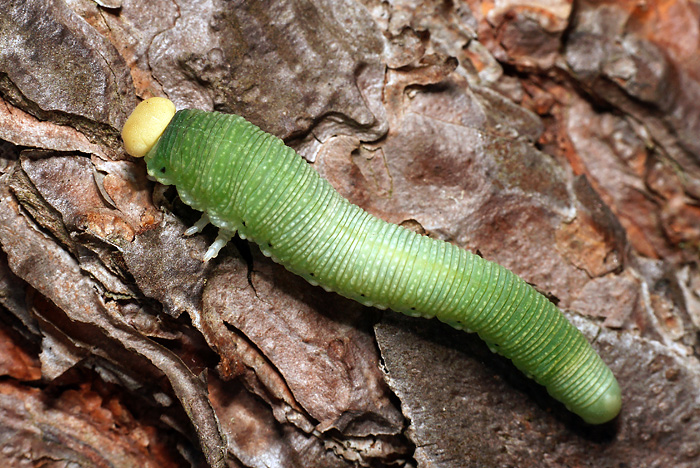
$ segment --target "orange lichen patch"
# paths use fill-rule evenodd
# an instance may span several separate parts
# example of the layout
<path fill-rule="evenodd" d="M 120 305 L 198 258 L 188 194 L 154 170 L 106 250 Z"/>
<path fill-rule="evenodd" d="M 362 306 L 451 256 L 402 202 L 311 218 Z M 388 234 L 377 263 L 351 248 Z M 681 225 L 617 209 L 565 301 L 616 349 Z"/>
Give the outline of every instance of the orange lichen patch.
<path fill-rule="evenodd" d="M 557 247 L 568 260 L 579 268 L 583 269 L 592 277 L 602 276 L 610 271 L 612 265 L 619 265 L 611 255 L 615 248 L 607 242 L 604 233 L 600 232 L 590 220 L 578 217 L 572 222 L 561 226 L 555 233 Z"/>
<path fill-rule="evenodd" d="M 481 14 L 485 17 L 490 11 L 494 9 L 494 2 L 490 0 L 486 0 L 482 2 L 480 2 L 480 8 Z"/>
<path fill-rule="evenodd" d="M 124 240 L 128 242 L 132 241 L 135 234 L 132 228 L 123 218 L 120 213 L 115 210 L 105 209 L 99 209 L 90 211 L 83 216 L 86 223 L 85 228 L 101 238 L 106 238 Z"/>
<path fill-rule="evenodd" d="M 87 416 L 95 423 L 107 430 L 116 427 L 115 422 L 115 415 L 103 406 L 104 401 L 100 395 L 92 390 L 89 383 L 82 383 L 77 390 L 68 390 L 63 393 L 58 401 L 57 407 L 66 412 L 74 415 Z"/>
<path fill-rule="evenodd" d="M 29 381 L 38 380 L 41 376 L 40 362 L 36 356 L 31 354 L 13 338 L 12 334 L 3 327 L 0 327 L 0 375 L 7 376 L 20 380 Z"/>

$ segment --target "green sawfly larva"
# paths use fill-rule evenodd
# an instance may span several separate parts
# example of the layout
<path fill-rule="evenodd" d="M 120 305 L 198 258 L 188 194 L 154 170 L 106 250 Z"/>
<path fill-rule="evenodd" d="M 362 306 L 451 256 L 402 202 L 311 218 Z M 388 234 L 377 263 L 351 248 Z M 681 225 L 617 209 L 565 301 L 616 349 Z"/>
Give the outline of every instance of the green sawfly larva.
<path fill-rule="evenodd" d="M 176 112 L 174 104 L 165 98 L 152 98 L 138 105 L 121 132 L 128 154 L 146 159 L 148 173 L 162 184 L 174 184 L 181 199 L 205 215 L 187 234 L 199 232 L 209 221 L 219 228 L 219 235 L 204 257 L 211 260 L 235 232 L 257 243 L 264 253 L 310 282 L 370 306 L 389 308 L 412 316 L 435 317 L 459 329 L 474 331 L 495 351 L 511 360 L 520 370 L 546 388 L 550 394 L 589 424 L 601 424 L 616 417 L 621 407 L 620 387 L 612 373 L 582 335 L 550 301 L 509 270 L 451 244 L 422 235 L 378 219 L 344 199 L 312 167 L 282 141 L 236 115 L 185 109 Z"/>

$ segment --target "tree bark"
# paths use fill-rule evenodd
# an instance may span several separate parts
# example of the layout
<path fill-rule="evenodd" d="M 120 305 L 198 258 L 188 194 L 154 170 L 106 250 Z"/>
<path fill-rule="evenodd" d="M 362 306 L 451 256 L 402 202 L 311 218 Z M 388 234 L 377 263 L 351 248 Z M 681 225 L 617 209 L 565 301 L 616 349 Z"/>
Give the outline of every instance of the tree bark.
<path fill-rule="evenodd" d="M 182 1 L 0 0 L 0 376 L 0 465 L 31 467 L 49 460 L 88 466 L 337 467 L 362 466 L 464 467 L 469 466 L 696 466 L 700 461 L 700 334 L 700 42 L 700 8 L 691 0 L 617 1 L 384 1 L 380 0 Z M 368 308 L 312 286 L 262 255 L 257 246 L 235 238 L 213 262 L 200 262 L 215 230 L 186 239 L 182 232 L 200 216 L 177 198 L 175 191 L 147 181 L 144 164 L 124 154 L 118 132 L 138 101 L 153 96 L 168 96 L 178 106 L 237 113 L 287 141 L 348 199 L 383 219 L 453 243 L 506 266 L 548 295 L 589 339 L 617 376 L 624 394 L 621 416 L 603 426 L 588 426 L 474 337 L 441 324 Z"/>

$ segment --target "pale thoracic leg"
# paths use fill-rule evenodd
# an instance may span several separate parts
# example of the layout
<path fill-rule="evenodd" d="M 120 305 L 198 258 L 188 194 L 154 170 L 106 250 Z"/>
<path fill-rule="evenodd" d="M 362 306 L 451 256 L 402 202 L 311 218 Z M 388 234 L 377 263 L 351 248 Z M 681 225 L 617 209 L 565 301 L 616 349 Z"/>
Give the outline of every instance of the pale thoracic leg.
<path fill-rule="evenodd" d="M 231 231 L 223 229 L 219 229 L 218 235 L 214 242 L 210 246 L 203 258 L 203 261 L 206 262 L 216 257 L 221 249 L 228 243 L 235 233 L 235 231 Z"/>
<path fill-rule="evenodd" d="M 204 212 L 201 217 L 194 225 L 187 229 L 184 233 L 185 236 L 190 236 L 195 234 L 201 232 L 204 228 L 210 221 L 208 215 Z"/>

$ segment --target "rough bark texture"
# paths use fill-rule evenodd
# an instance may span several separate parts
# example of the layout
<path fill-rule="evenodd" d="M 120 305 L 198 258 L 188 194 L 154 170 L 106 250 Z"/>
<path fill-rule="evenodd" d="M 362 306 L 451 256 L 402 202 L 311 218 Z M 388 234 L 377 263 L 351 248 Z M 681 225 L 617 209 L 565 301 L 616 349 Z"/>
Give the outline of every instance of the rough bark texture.
<path fill-rule="evenodd" d="M 276 467 L 698 466 L 700 462 L 700 93 L 700 7 L 691 0 L 616 1 L 514 0 L 478 1 L 287 0 L 283 1 L 0 0 L 0 376 L 0 465 Z M 147 181 L 143 164 L 124 155 L 117 133 L 137 101 L 155 95 L 169 96 L 179 106 L 238 113 L 289 142 L 348 199 L 380 217 L 470 249 L 509 268 L 550 295 L 587 336 L 619 378 L 624 398 L 621 416 L 605 426 L 588 427 L 474 337 L 442 325 L 368 309 L 305 283 L 262 255 L 257 247 L 237 239 L 208 265 L 199 261 L 216 232 L 185 238 L 181 233 L 198 217 L 168 190 Z"/>

